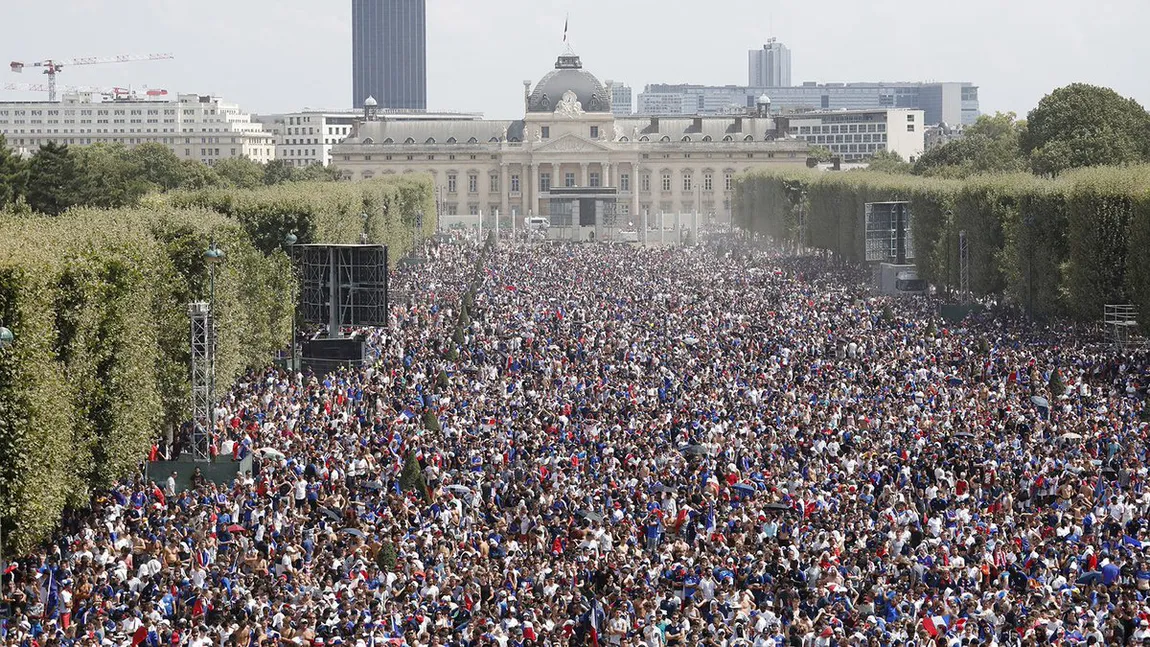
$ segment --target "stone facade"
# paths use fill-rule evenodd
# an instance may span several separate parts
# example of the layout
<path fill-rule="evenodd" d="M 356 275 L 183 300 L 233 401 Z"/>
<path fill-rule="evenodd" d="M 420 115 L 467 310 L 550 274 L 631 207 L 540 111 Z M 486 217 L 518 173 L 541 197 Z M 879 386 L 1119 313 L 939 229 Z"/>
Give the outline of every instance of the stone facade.
<path fill-rule="evenodd" d="M 619 118 L 611 112 L 610 95 L 596 79 L 582 70 L 578 57 L 569 52 L 559 57 L 555 70 L 539 82 L 533 91 L 525 84 L 524 117 L 515 121 L 390 119 L 369 108 L 350 136 L 332 149 L 332 162 L 351 180 L 397 173 L 429 173 L 436 181 L 443 215 L 490 213 L 548 216 L 550 187 L 610 187 L 617 190 L 616 213 L 622 216 L 663 212 L 700 212 L 706 219 L 729 220 L 733 177 L 748 170 L 768 166 L 805 165 L 808 145 L 792 137 L 777 134 L 774 119 L 754 114 L 721 117 Z"/>

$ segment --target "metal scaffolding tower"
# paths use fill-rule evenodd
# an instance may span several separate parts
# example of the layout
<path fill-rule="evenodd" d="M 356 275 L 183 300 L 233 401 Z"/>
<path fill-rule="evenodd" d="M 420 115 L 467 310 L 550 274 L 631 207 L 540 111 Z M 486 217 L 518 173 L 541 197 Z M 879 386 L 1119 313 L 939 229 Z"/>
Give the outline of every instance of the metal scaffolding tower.
<path fill-rule="evenodd" d="M 965 230 L 959 230 L 959 254 L 960 276 L 960 302 L 966 304 L 970 298 L 969 249 L 967 234 Z"/>
<path fill-rule="evenodd" d="M 1104 304 L 1104 322 L 1111 341 L 1117 348 L 1125 348 L 1132 345 L 1136 336 L 1138 323 L 1137 318 L 1138 314 L 1135 306 L 1131 304 Z"/>
<path fill-rule="evenodd" d="M 211 460 L 211 441 L 214 428 L 213 423 L 214 391 L 214 356 L 215 344 L 212 314 L 208 302 L 191 302 L 188 307 L 191 333 L 190 341 L 192 404 L 192 459 L 197 462 L 207 462 Z"/>

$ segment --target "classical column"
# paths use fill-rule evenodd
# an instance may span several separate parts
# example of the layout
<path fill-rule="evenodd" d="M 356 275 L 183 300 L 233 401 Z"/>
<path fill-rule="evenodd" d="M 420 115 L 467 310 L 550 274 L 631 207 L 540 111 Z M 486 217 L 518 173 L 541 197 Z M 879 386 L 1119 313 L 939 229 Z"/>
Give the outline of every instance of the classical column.
<path fill-rule="evenodd" d="M 580 186 L 585 187 L 589 186 L 589 162 L 580 162 L 581 175 Z"/>
<path fill-rule="evenodd" d="M 604 187 L 612 187 L 616 185 L 612 180 L 612 163 L 608 161 L 601 162 L 602 174 L 601 182 Z"/>
<path fill-rule="evenodd" d="M 505 162 L 500 162 L 500 169 L 501 206 L 500 215 L 510 214 L 509 203 L 509 165 Z"/>
<path fill-rule="evenodd" d="M 527 187 L 523 193 L 524 197 L 524 202 L 525 216 L 531 215 L 532 216 L 537 215 L 535 210 L 537 206 L 538 178 L 538 168 L 536 164 L 530 163 L 526 163 L 529 178 Z"/>
<path fill-rule="evenodd" d="M 640 205 L 639 193 L 640 183 L 640 171 L 638 162 L 633 162 L 631 165 L 630 189 L 631 193 L 632 208 L 631 210 L 632 218 L 637 219 L 639 215 Z M 644 241 L 647 233 L 643 233 Z M 646 226 L 646 222 L 644 219 L 644 226 Z"/>

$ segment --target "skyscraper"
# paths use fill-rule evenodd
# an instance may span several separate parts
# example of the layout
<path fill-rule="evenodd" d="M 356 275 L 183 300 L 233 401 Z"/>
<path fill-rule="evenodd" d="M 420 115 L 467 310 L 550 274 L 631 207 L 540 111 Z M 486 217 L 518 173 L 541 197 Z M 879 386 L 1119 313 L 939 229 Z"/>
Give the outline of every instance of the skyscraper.
<path fill-rule="evenodd" d="M 790 50 L 774 38 L 770 38 L 761 49 L 749 50 L 749 87 L 791 87 L 791 57 Z"/>
<path fill-rule="evenodd" d="M 353 107 L 361 107 L 369 96 L 374 97 L 382 109 L 426 110 L 426 0 L 352 0 L 353 62 Z"/>

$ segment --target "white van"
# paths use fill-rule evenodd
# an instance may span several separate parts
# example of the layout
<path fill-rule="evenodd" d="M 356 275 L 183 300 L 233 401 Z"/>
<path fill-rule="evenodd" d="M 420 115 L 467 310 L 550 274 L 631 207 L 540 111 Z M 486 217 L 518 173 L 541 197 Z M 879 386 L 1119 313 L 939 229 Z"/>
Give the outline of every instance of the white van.
<path fill-rule="evenodd" d="M 547 229 L 549 226 L 549 222 L 546 218 L 536 216 L 525 218 L 524 223 L 526 228 L 541 229 Z"/>

